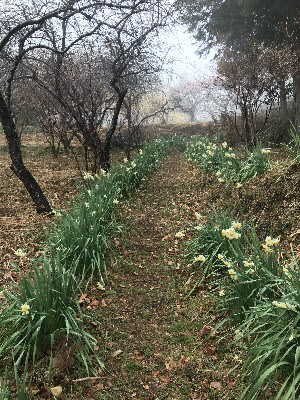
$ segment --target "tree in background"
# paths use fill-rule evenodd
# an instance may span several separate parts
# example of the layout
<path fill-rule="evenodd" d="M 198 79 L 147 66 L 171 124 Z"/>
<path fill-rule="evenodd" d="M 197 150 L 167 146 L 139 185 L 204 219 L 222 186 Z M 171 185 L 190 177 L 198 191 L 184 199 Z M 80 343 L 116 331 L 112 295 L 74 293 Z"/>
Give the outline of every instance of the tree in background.
<path fill-rule="evenodd" d="M 218 70 L 224 89 L 232 93 L 235 99 L 236 110 L 234 114 L 234 126 L 238 135 L 247 147 L 251 147 L 256 146 L 258 140 L 267 123 L 272 109 L 278 96 L 279 89 L 278 80 L 274 73 L 270 73 L 269 60 L 264 51 L 254 46 L 245 54 L 240 55 L 233 52 L 224 52 L 218 63 Z M 237 120 L 242 119 L 242 131 Z"/>
<path fill-rule="evenodd" d="M 278 83 L 279 89 L 278 96 L 281 103 L 280 109 L 284 118 L 288 117 L 286 102 L 289 93 L 287 85 L 292 78 L 295 109 L 295 124 L 299 130 L 300 124 L 300 77 L 299 62 L 300 56 L 299 49 L 300 25 L 300 3 L 296 0 L 288 0 L 283 3 L 281 0 L 265 0 L 262 4 L 261 0 L 202 0 L 195 2 L 188 0 L 181 0 L 177 3 L 182 7 L 184 20 L 194 33 L 199 42 L 202 51 L 215 47 L 219 49 L 219 54 L 228 51 L 234 52 L 239 56 L 246 56 L 251 45 L 273 54 L 273 61 L 270 65 L 269 73 L 272 74 L 272 64 L 280 65 L 280 74 L 274 70 L 274 78 L 279 79 Z"/>
<path fill-rule="evenodd" d="M 198 80 L 199 81 L 185 81 L 174 87 L 170 91 L 170 96 L 173 106 L 189 116 L 191 122 L 196 122 L 199 117 L 200 112 L 202 103 L 205 101 L 205 82 Z"/>

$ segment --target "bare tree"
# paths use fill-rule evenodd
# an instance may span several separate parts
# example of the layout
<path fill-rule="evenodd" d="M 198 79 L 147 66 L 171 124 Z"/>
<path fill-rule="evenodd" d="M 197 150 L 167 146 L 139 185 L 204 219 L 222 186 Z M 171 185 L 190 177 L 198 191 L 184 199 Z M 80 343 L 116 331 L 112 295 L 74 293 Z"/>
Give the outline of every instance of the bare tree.
<path fill-rule="evenodd" d="M 61 52 L 45 59 L 31 59 L 32 67 L 28 63 L 27 68 L 33 70 L 31 77 L 43 91 L 47 98 L 52 98 L 52 104 L 56 104 L 52 111 L 55 118 L 45 119 L 49 122 L 47 132 L 53 131 L 53 121 L 55 125 L 55 131 L 58 142 L 62 140 L 60 133 L 64 130 L 66 136 L 70 131 L 81 145 L 84 151 L 84 169 L 96 172 L 101 168 L 108 170 L 110 166 L 109 162 L 112 137 L 117 130 L 119 116 L 127 94 L 129 90 L 133 91 L 139 86 L 141 81 L 145 81 L 160 69 L 160 61 L 149 45 L 155 38 L 157 29 L 165 24 L 169 12 L 157 13 L 160 7 L 160 2 L 147 3 L 147 7 L 120 12 L 114 23 L 106 24 L 99 30 L 92 43 L 87 40 L 82 43 L 81 49 L 68 55 Z M 56 31 L 47 29 L 52 32 L 50 39 L 53 43 L 53 47 L 59 47 Z M 67 129 L 62 129 L 56 124 L 58 120 L 64 124 L 69 121 Z M 38 68 L 40 74 L 34 74 Z"/>
<path fill-rule="evenodd" d="M 39 53 L 47 51 L 56 51 L 50 45 L 45 34 L 45 28 L 48 21 L 53 20 L 76 20 L 79 16 L 83 22 L 88 20 L 89 23 L 79 36 L 73 37 L 64 51 L 69 50 L 83 38 L 91 34 L 97 30 L 99 26 L 99 22 L 95 17 L 96 9 L 104 3 L 95 1 L 72 0 L 59 2 L 52 1 L 48 2 L 36 2 L 33 0 L 30 2 L 21 1 L 16 4 L 0 4 L 3 18 L 0 41 L 0 57 L 3 71 L 0 94 L 0 119 L 7 142 L 11 161 L 11 169 L 22 182 L 30 195 L 34 203 L 38 213 L 49 212 L 51 208 L 43 192 L 38 183 L 24 164 L 22 157 L 20 146 L 20 140 L 13 117 L 12 87 L 24 59 L 31 53 Z"/>
<path fill-rule="evenodd" d="M 42 213 L 51 211 L 51 207 L 38 183 L 24 164 L 20 147 L 20 140 L 14 120 L 14 110 L 16 106 L 16 100 L 13 96 L 13 89 L 15 81 L 25 78 L 27 72 L 26 63 L 30 62 L 31 68 L 34 64 L 33 60 L 46 60 L 49 52 L 56 55 L 56 61 L 53 96 L 60 99 L 60 77 L 67 53 L 78 47 L 79 43 L 92 35 L 99 35 L 99 32 L 110 32 L 110 28 L 117 32 L 118 46 L 122 45 L 125 52 L 119 54 L 112 65 L 115 73 L 111 79 L 110 86 L 115 92 L 117 99 L 107 136 L 104 142 L 101 163 L 104 167 L 109 165 L 109 149 L 111 138 L 114 133 L 119 111 L 127 92 L 126 88 L 122 83 L 128 74 L 128 70 L 139 53 L 142 44 L 150 31 L 154 30 L 156 23 L 154 19 L 160 15 L 161 0 L 112 0 L 108 1 L 84 0 L 55 0 L 49 1 L 23 0 L 13 3 L 8 3 L 0 0 L 0 8 L 2 12 L 0 42 L 0 66 L 2 73 L 0 96 L 0 119 L 7 142 L 11 159 L 11 169 L 22 182 L 30 195 L 35 205 L 37 212 Z M 126 45 L 121 37 L 122 29 L 131 16 L 139 15 L 150 9 L 156 12 L 152 16 L 151 27 L 139 31 L 139 35 Z M 134 23 L 128 31 L 129 36 L 134 37 Z M 31 76 L 39 80 L 37 68 Z M 60 44 L 54 39 L 59 38 Z M 74 123 L 79 124 L 78 120 Z"/>
<path fill-rule="evenodd" d="M 237 133 L 246 146 L 250 147 L 255 146 L 260 135 L 264 130 L 272 109 L 278 97 L 279 90 L 277 78 L 270 73 L 264 52 L 254 46 L 247 54 L 238 55 L 228 52 L 218 61 L 218 69 L 219 75 L 223 88 L 235 96 L 236 110 L 233 115 L 234 120 L 233 123 Z M 242 128 L 238 122 L 240 118 L 242 121 Z"/>
<path fill-rule="evenodd" d="M 176 108 L 180 110 L 189 116 L 191 122 L 195 122 L 198 118 L 201 106 L 204 100 L 204 90 L 205 86 L 202 81 L 196 80 L 194 81 L 184 81 L 182 82 L 171 90 L 170 95 L 172 102 Z"/>

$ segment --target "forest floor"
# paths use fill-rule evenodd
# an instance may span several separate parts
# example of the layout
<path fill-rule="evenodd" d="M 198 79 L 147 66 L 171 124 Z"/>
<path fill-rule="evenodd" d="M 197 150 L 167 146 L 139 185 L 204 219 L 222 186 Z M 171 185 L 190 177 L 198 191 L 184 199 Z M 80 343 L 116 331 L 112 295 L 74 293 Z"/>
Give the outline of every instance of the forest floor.
<path fill-rule="evenodd" d="M 10 169 L 10 159 L 3 137 L 0 143 L 0 254 L 1 259 L 0 268 L 0 282 L 3 286 L 18 276 L 18 268 L 12 267 L 20 261 L 13 252 L 19 248 L 25 250 L 27 256 L 22 261 L 22 270 L 26 269 L 27 262 L 38 255 L 42 241 L 45 235 L 45 230 L 53 219 L 53 216 L 37 214 L 30 198 L 24 187 Z M 32 173 L 44 191 L 49 201 L 54 209 L 59 209 L 66 206 L 71 200 L 81 182 L 80 177 L 72 159 L 67 155 L 61 154 L 57 159 L 52 155 L 41 136 L 33 135 L 23 137 L 22 151 L 25 165 Z"/>
<path fill-rule="evenodd" d="M 90 316 L 89 330 L 97 338 L 99 343 L 95 350 L 105 366 L 105 370 L 99 370 L 97 376 L 80 379 L 85 373 L 74 364 L 68 369 L 61 365 L 61 373 L 57 375 L 57 383 L 63 387 L 62 399 L 67 400 L 127 399 L 168 400 L 196 399 L 200 400 L 237 399 L 242 387 L 238 379 L 243 357 L 232 345 L 233 330 L 226 332 L 226 340 L 221 340 L 221 334 L 209 335 L 223 316 L 215 311 L 218 297 L 218 288 L 205 283 L 198 287 L 193 296 L 187 297 L 186 283 L 193 272 L 192 268 L 183 262 L 187 242 L 194 234 L 193 226 L 197 225 L 195 212 L 204 213 L 212 207 L 228 207 L 257 226 L 263 233 L 272 231 L 297 249 L 300 233 L 299 228 L 300 204 L 298 197 L 300 186 L 300 174 L 299 165 L 291 166 L 285 158 L 273 161 L 270 171 L 264 176 L 255 178 L 239 189 L 218 183 L 214 176 L 204 173 L 187 161 L 183 154 L 176 153 L 168 157 L 159 169 L 140 187 L 137 193 L 120 205 L 119 220 L 121 227 L 120 234 L 114 238 L 114 248 L 110 256 L 109 282 L 105 290 L 96 286 L 81 296 L 82 309 Z M 36 215 L 25 192 L 18 185 L 8 168 L 8 157 L 5 151 L 0 152 L 0 176 L 3 183 L 0 189 L 0 226 L 1 279 L 4 284 L 14 277 L 14 248 L 26 249 L 28 260 L 37 254 L 41 246 L 43 237 L 53 218 Z M 49 154 L 42 154 L 43 162 L 39 163 L 32 153 L 32 146 L 28 144 L 27 155 L 30 166 L 44 186 L 55 208 L 65 207 L 77 191 L 81 182 L 78 173 L 68 158 L 53 159 Z M 186 232 L 182 239 L 174 236 L 180 231 Z"/>

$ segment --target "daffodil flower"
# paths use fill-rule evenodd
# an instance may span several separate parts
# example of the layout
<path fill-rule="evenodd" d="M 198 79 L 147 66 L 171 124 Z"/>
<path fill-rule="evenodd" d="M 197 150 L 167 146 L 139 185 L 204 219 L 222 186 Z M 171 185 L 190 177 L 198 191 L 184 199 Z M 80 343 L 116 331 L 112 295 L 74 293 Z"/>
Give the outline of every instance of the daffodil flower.
<path fill-rule="evenodd" d="M 22 315 L 27 315 L 29 314 L 30 306 L 27 304 L 23 304 L 21 307 L 20 312 L 21 310 Z"/>
<path fill-rule="evenodd" d="M 254 262 L 244 261 L 243 262 L 244 266 L 247 268 L 254 267 Z"/>
<path fill-rule="evenodd" d="M 268 254 L 273 252 L 273 251 L 268 245 L 264 244 L 262 246 L 262 251 L 263 251 Z"/>
<path fill-rule="evenodd" d="M 293 311 L 295 311 L 296 313 L 297 309 L 296 311 L 296 306 L 289 303 L 273 301 L 272 303 L 273 305 L 274 306 L 278 308 L 285 309 Z"/>
<path fill-rule="evenodd" d="M 201 214 L 197 212 L 195 212 L 195 215 L 197 220 L 201 219 Z"/>
<path fill-rule="evenodd" d="M 194 258 L 194 262 L 204 262 L 206 261 L 206 257 L 204 255 L 200 255 Z"/>
<path fill-rule="evenodd" d="M 232 226 L 231 228 L 225 229 L 224 228 L 221 232 L 222 236 L 228 238 L 229 240 L 238 239 L 241 237 L 241 234 L 235 231 L 235 230 Z"/>
<path fill-rule="evenodd" d="M 53 210 L 53 214 L 58 217 L 61 217 L 62 215 L 60 211 L 58 210 Z"/>
<path fill-rule="evenodd" d="M 233 221 L 232 224 L 232 228 L 237 229 L 241 229 L 242 225 L 240 222 L 237 222 Z"/>
<path fill-rule="evenodd" d="M 86 180 L 94 180 L 94 176 L 91 174 L 87 172 L 83 174 L 83 179 Z"/>
<path fill-rule="evenodd" d="M 196 225 L 198 226 L 194 226 L 194 228 L 197 232 L 198 231 L 202 230 L 203 226 L 204 225 Z"/>
<path fill-rule="evenodd" d="M 277 245 L 279 242 L 279 238 L 277 238 L 275 239 L 269 236 L 267 236 L 265 240 L 266 245 L 270 247 L 271 246 Z"/>
<path fill-rule="evenodd" d="M 18 248 L 20 249 L 15 250 L 14 253 L 15 255 L 21 258 L 21 257 L 25 257 L 26 256 L 26 252 L 22 249 Z"/>
<path fill-rule="evenodd" d="M 237 274 L 235 270 L 233 269 L 229 269 L 228 272 L 229 276 L 234 280 L 237 280 Z"/>

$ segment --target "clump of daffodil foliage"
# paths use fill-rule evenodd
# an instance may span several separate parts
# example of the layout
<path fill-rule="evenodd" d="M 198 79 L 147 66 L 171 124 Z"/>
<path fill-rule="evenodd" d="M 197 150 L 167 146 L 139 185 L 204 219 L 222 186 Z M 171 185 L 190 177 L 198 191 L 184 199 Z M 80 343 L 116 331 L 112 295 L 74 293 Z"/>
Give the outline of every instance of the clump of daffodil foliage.
<path fill-rule="evenodd" d="M 198 275 L 198 280 L 194 286 L 196 288 L 200 281 L 207 280 L 214 282 L 220 303 L 220 310 L 229 316 L 227 321 L 236 325 L 238 334 L 235 339 L 236 345 L 243 348 L 247 345 L 247 355 L 243 371 L 243 375 L 248 383 L 246 390 L 241 394 L 241 399 L 259 399 L 268 387 L 274 394 L 270 398 L 280 400 L 299 399 L 300 391 L 300 267 L 297 260 L 292 254 L 283 256 L 279 237 L 268 236 L 262 240 L 259 239 L 254 228 L 242 222 L 235 220 L 224 212 L 213 211 L 202 217 L 202 225 L 197 226 L 195 238 L 188 244 L 187 260 L 194 269 L 193 278 Z M 201 254 L 201 263 L 193 262 Z"/>
<path fill-rule="evenodd" d="M 217 181 L 221 183 L 235 182 L 237 188 L 241 188 L 244 182 L 267 171 L 269 167 L 269 163 L 267 155 L 270 153 L 270 149 L 258 147 L 250 151 L 247 151 L 243 154 L 239 153 L 232 148 L 225 142 L 219 143 L 216 141 L 212 141 L 205 137 L 196 137 L 187 145 L 186 153 L 189 160 L 201 166 L 202 169 L 209 172 L 215 173 Z"/>
<path fill-rule="evenodd" d="M 95 273 L 104 282 L 107 276 L 106 263 L 106 256 L 111 244 L 109 239 L 114 231 L 119 229 L 116 219 L 116 213 L 121 201 L 137 188 L 140 184 L 159 164 L 170 148 L 170 141 L 175 139 L 157 139 L 148 143 L 133 161 L 124 159 L 123 163 L 118 164 L 107 173 L 101 170 L 98 174 L 85 174 L 86 189 L 75 199 L 71 209 L 62 215 L 49 240 L 49 246 L 52 253 L 60 253 L 62 261 L 67 269 L 71 267 L 75 275 L 90 279 Z"/>

